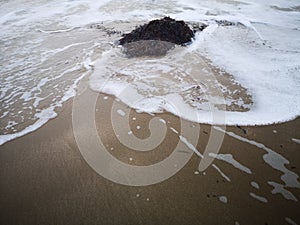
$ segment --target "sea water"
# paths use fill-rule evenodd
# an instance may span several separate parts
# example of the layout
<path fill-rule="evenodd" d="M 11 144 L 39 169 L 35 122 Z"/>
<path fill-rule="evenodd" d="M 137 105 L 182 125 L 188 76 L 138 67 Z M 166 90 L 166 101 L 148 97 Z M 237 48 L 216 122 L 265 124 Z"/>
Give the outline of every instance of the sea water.
<path fill-rule="evenodd" d="M 224 118 L 221 122 L 228 125 L 262 125 L 282 122 L 294 119 L 300 115 L 300 1 L 277 0 L 272 2 L 264 0 L 216 0 L 212 1 L 180 0 L 104 0 L 100 1 L 76 0 L 47 1 L 43 0 L 31 1 L 9 0 L 0 2 L 0 50 L 0 144 L 34 131 L 56 116 L 64 103 L 75 95 L 78 83 L 84 78 L 89 79 L 91 90 L 114 95 L 129 106 L 143 112 L 156 113 L 167 111 L 191 121 L 213 124 L 219 123 L 211 115 L 212 109 L 224 113 Z M 190 25 L 203 23 L 208 26 L 204 31 L 197 33 L 193 42 L 187 47 L 176 47 L 165 56 L 154 58 L 147 57 L 135 58 L 128 58 L 122 53 L 122 49 L 116 42 L 123 33 L 129 32 L 137 26 L 166 15 L 179 20 L 186 20 Z"/>

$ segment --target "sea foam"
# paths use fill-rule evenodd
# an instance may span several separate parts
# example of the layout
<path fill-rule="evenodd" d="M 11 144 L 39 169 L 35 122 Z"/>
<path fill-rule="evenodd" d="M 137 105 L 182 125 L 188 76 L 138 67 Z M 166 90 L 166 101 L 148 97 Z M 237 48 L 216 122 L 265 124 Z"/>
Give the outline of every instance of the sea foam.
<path fill-rule="evenodd" d="M 87 64 L 96 64 L 91 80 L 91 89 L 119 96 L 125 90 L 131 90 L 132 99 L 123 96 L 122 101 L 138 110 L 153 113 L 168 111 L 189 120 L 209 124 L 221 123 L 232 125 L 259 125 L 283 122 L 296 118 L 300 113 L 300 80 L 299 76 L 300 32 L 297 8 L 299 1 L 291 1 L 277 0 L 276 2 L 247 0 L 241 1 L 186 1 L 182 0 L 172 1 L 133 0 L 124 2 L 120 0 L 95 2 L 86 0 L 72 1 L 47 1 L 41 0 L 33 2 L 12 0 L 0 3 L 1 45 L 0 92 L 1 144 L 35 130 L 56 116 L 56 111 L 69 97 L 63 96 L 73 96 L 77 84 L 87 70 L 92 70 Z M 110 80 L 100 78 L 104 75 L 99 69 L 111 59 L 107 56 L 116 56 L 117 60 L 128 62 L 120 53 L 120 49 L 111 47 L 113 42 L 120 38 L 116 35 L 110 38 L 103 30 L 94 28 L 94 24 L 123 32 L 128 32 L 138 25 L 166 15 L 192 23 L 204 22 L 209 26 L 196 36 L 194 43 L 185 49 L 178 48 L 171 52 L 166 58 L 137 60 L 126 69 L 112 64 L 105 73 L 109 74 Z M 220 122 L 210 114 L 212 109 L 221 111 L 226 116 Z M 194 78 L 196 69 L 202 74 L 202 81 Z M 225 83 L 221 83 L 223 72 L 230 74 Z M 124 76 L 120 79 L 113 76 L 116 71 Z M 217 96 L 206 90 L 217 91 Z M 218 73 L 210 73 L 215 70 L 224 71 Z"/>

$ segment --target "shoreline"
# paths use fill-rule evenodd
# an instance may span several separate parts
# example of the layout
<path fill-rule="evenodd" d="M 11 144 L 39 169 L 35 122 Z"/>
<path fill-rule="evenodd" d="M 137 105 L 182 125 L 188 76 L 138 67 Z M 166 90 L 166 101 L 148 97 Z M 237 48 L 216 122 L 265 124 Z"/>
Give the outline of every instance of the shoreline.
<path fill-rule="evenodd" d="M 74 100 L 75 96 L 73 96 L 61 104 L 63 105 L 62 106 L 58 106 L 54 108 L 53 115 L 51 118 L 45 118 L 46 122 L 44 122 L 42 118 L 42 121 L 38 120 L 34 123 L 15 133 L 1 134 L 0 136 L 7 137 L 6 139 L 0 140 L 0 147 L 19 138 L 21 138 L 34 132 L 36 132 L 48 123 L 59 116 L 62 111 L 64 111 L 68 104 L 72 104 Z M 157 116 L 165 114 L 169 114 L 180 119 L 181 120 L 187 121 L 189 123 L 195 123 L 200 125 L 215 126 L 236 127 L 242 130 L 244 129 L 241 127 L 262 127 L 275 126 L 284 124 L 299 120 L 300 116 L 296 116 L 296 117 L 290 120 L 280 122 L 263 124 L 245 125 L 234 125 L 220 124 L 200 123 L 183 118 L 170 112 L 164 110 L 163 112 L 156 113 L 140 112 L 146 114 L 153 115 L 155 114 Z M 104 95 L 114 99 L 116 99 L 117 98 L 113 95 L 100 92 L 100 93 L 92 90 L 90 91 L 95 92 L 100 95 Z M 133 108 L 132 108 L 124 103 L 122 102 L 123 105 L 126 105 L 126 107 L 131 109 L 132 110 L 138 110 Z M 37 126 L 34 128 L 30 128 L 34 126 Z M 41 125 L 36 125 L 39 124 Z"/>
<path fill-rule="evenodd" d="M 59 115 L 34 132 L 6 143 L 0 147 L 0 171 L 1 177 L 0 194 L 1 210 L 0 221 L 4 224 L 152 224 L 233 224 L 237 222 L 241 224 L 284 224 L 288 219 L 300 223 L 300 218 L 298 214 L 299 202 L 289 199 L 281 193 L 274 194 L 274 183 L 281 185 L 298 200 L 300 199 L 300 188 L 286 187 L 282 179 L 283 172 L 274 168 L 264 160 L 266 153 L 260 144 L 288 160 L 290 164 L 284 164 L 285 168 L 293 174 L 300 175 L 299 146 L 291 138 L 299 138 L 299 131 L 300 119 L 281 124 L 258 127 L 226 127 L 226 133 L 219 154 L 224 157 L 213 161 L 221 173 L 211 165 L 203 172 L 198 171 L 199 157 L 194 153 L 190 160 L 177 174 L 162 182 L 148 186 L 134 187 L 126 186 L 109 181 L 95 172 L 82 157 L 74 138 L 72 123 L 72 102 L 70 99 L 63 107 Z M 137 152 L 124 146 L 112 132 L 111 119 L 113 114 L 122 118 L 118 112 L 110 113 L 113 97 L 100 94 L 96 106 L 96 123 L 100 137 L 112 155 L 126 164 L 137 165 L 149 165 L 162 160 L 172 153 L 172 149 L 179 140 L 179 136 L 174 130 L 180 133 L 180 122 L 178 118 L 169 113 L 158 114 L 166 121 L 167 136 L 160 146 L 149 152 Z M 154 117 L 131 109 L 129 117 L 133 135 L 139 138 L 149 138 L 148 122 Z M 200 125 L 199 141 L 196 149 L 203 153 L 211 131 L 211 125 Z M 243 172 L 242 167 L 250 169 L 251 173 Z M 229 153 L 235 160 L 228 160 Z M 223 178 L 222 173 L 231 180 Z M 117 107 L 121 107 L 122 103 L 118 103 Z M 277 192 L 281 188 L 277 185 Z"/>

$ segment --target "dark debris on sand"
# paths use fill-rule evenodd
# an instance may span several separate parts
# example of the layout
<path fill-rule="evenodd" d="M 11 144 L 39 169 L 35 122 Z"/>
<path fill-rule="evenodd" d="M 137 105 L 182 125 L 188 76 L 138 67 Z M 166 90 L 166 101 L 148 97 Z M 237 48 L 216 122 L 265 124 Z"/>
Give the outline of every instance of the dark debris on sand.
<path fill-rule="evenodd" d="M 190 43 L 194 37 L 196 31 L 201 31 L 207 27 L 203 24 L 197 27 L 193 25 L 193 31 L 188 24 L 183 21 L 177 21 L 169 17 L 165 17 L 161 19 L 153 20 L 148 23 L 138 27 L 129 33 L 123 35 L 123 37 L 119 40 L 119 44 L 124 46 L 126 55 L 130 57 L 137 57 L 146 55 L 151 56 L 159 56 L 164 55 L 171 49 L 175 46 L 175 44 L 184 46 Z"/>
<path fill-rule="evenodd" d="M 184 21 L 177 21 L 169 17 L 164 17 L 163 19 L 159 19 L 151 21 L 148 23 L 138 27 L 134 30 L 128 34 L 125 34 L 122 39 L 118 40 L 122 46 L 123 44 L 142 40 L 157 40 L 170 42 L 175 44 L 182 45 L 192 41 L 193 36 L 194 38 L 194 33 Z"/>

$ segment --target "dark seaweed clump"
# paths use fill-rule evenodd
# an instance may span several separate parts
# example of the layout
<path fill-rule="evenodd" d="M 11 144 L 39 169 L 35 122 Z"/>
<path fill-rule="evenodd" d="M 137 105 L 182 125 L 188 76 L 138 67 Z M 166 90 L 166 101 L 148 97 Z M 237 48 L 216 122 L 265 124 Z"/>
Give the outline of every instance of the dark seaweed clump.
<path fill-rule="evenodd" d="M 119 41 L 120 44 L 123 45 L 127 43 L 144 40 L 157 40 L 169 42 L 179 45 L 184 45 L 192 41 L 192 39 L 194 36 L 194 31 L 190 29 L 188 25 L 183 21 L 177 21 L 169 17 L 164 17 L 163 19 L 159 19 L 151 21 L 148 23 L 138 27 L 130 33 L 124 35 Z"/>

